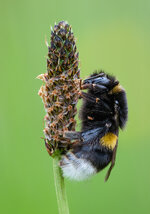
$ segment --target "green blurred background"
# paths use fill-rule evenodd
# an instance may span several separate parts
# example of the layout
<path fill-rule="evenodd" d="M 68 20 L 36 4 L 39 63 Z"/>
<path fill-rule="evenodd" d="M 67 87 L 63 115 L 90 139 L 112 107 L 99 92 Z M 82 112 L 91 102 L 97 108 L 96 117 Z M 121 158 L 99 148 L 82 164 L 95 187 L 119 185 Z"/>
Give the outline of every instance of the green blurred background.
<path fill-rule="evenodd" d="M 50 25 L 54 25 L 55 21 L 67 20 L 72 25 L 74 33 L 77 39 L 77 45 L 80 56 L 81 77 L 84 78 L 90 74 L 94 69 L 102 69 L 117 76 L 127 92 L 129 108 L 129 119 L 126 130 L 120 133 L 119 145 L 116 165 L 108 182 L 104 183 L 105 170 L 94 177 L 90 180 L 81 183 L 66 181 L 66 185 L 70 209 L 70 214 L 94 214 L 101 213 L 106 214 L 110 213 L 117 214 L 134 213 L 138 214 L 142 213 L 146 214 L 150 213 L 149 209 L 150 199 L 150 165 L 149 156 L 150 145 L 149 116 L 150 102 L 149 97 L 150 85 L 149 81 L 150 75 L 150 0 L 93 0 L 89 1 L 81 0 L 72 1 L 66 0 L 45 0 L 41 1 L 31 0 L 21 1 L 23 0 L 7 0 L 1 1 L 0 14 L 0 38 L 0 71 L 1 77 L 0 92 L 0 142 L 0 213 L 5 214 L 23 214 L 27 213 L 31 214 L 58 214 L 57 207 L 52 168 L 52 160 L 46 151 L 43 140 L 39 138 L 43 135 L 43 118 L 45 113 L 41 99 L 37 94 L 42 82 L 34 78 L 38 75 L 46 71 L 46 60 L 47 48 L 45 45 L 45 34 L 49 42 L 50 32 Z M 80 121 L 78 121 L 77 129 L 80 129 Z"/>

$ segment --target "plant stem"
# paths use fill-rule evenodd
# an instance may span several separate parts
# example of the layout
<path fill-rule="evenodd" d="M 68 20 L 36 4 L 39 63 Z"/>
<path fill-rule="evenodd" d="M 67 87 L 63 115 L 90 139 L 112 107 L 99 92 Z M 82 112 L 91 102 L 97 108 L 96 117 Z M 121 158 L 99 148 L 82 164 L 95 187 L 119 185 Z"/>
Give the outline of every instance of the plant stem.
<path fill-rule="evenodd" d="M 69 210 L 68 205 L 66 192 L 65 188 L 64 179 L 62 175 L 61 169 L 60 168 L 58 164 L 59 160 L 59 156 L 55 156 L 53 159 L 53 164 L 54 178 L 56 193 L 57 200 L 58 206 L 59 214 L 69 214 Z"/>

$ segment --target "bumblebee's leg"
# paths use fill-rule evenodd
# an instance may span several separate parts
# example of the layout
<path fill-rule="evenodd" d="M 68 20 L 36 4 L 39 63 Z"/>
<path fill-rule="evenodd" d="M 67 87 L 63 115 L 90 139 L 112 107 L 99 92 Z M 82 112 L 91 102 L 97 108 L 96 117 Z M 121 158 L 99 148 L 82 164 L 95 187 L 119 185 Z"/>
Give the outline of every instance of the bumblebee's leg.
<path fill-rule="evenodd" d="M 116 156 L 118 144 L 118 140 L 117 139 L 116 145 L 114 149 L 112 157 L 111 164 L 109 168 L 105 177 L 105 183 L 107 181 L 115 164 Z"/>
<path fill-rule="evenodd" d="M 95 91 L 96 92 L 100 93 L 104 93 L 109 91 L 107 87 L 103 85 L 95 84 L 83 84 L 81 87 L 82 90 L 86 89 L 90 89 Z"/>
<path fill-rule="evenodd" d="M 80 98 L 86 99 L 87 100 L 93 103 L 97 102 L 96 101 L 96 97 L 95 96 L 91 96 L 90 94 L 84 92 L 80 92 Z"/>
<path fill-rule="evenodd" d="M 104 91 L 107 90 L 108 91 L 107 87 L 103 85 L 95 84 L 83 84 L 82 86 L 81 84 L 81 89 L 88 89 L 99 90 L 102 91 L 100 90 Z"/>

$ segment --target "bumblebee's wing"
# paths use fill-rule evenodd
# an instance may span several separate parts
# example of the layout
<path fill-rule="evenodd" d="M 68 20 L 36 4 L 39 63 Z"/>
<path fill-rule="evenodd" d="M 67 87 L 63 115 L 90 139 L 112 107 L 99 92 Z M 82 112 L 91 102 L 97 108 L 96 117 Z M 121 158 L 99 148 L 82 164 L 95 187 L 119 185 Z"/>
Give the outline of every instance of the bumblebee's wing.
<path fill-rule="evenodd" d="M 76 139 L 80 140 L 82 135 L 82 133 L 81 132 L 71 131 L 65 131 L 63 135 L 65 138 L 72 140 L 76 140 Z"/>
<path fill-rule="evenodd" d="M 91 129 L 87 130 L 82 132 L 82 140 L 87 143 L 87 142 L 91 142 L 91 143 L 95 141 L 95 139 L 100 139 L 102 135 L 103 135 L 107 132 L 108 128 L 106 125 L 102 125 L 100 126 L 99 124 L 99 127 L 93 128 L 91 126 Z M 88 126 L 90 127 L 90 125 Z M 96 126 L 96 123 L 95 124 Z"/>
<path fill-rule="evenodd" d="M 98 137 L 99 140 L 100 136 L 100 135 L 104 135 L 107 131 L 109 127 L 107 122 L 106 124 L 105 122 L 105 125 L 101 125 L 100 127 L 95 127 L 97 128 L 92 129 L 92 126 L 91 129 L 81 132 L 72 131 L 68 131 L 64 132 L 64 137 L 69 139 L 72 140 L 77 140 L 77 139 L 84 142 L 91 142 L 96 138 Z"/>
<path fill-rule="evenodd" d="M 118 144 L 118 140 L 117 140 L 115 148 L 114 148 L 112 157 L 111 164 L 109 168 L 105 177 L 105 183 L 107 181 L 115 164 L 116 156 Z"/>

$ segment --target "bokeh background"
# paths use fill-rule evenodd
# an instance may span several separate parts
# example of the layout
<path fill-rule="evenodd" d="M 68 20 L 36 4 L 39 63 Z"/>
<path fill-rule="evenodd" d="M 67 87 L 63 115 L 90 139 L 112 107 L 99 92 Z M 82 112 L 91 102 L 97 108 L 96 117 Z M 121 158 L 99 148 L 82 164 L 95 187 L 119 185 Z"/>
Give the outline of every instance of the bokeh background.
<path fill-rule="evenodd" d="M 27 213 L 32 214 L 58 214 L 54 185 L 52 166 L 52 161 L 45 149 L 44 142 L 40 137 L 43 136 L 43 118 L 45 113 L 41 99 L 37 94 L 42 82 L 34 78 L 38 75 L 46 71 L 46 62 L 47 48 L 44 41 L 46 36 L 49 43 L 50 35 L 50 26 L 59 21 L 66 20 L 72 25 L 74 33 L 77 39 L 77 45 L 80 56 L 81 77 L 84 78 L 90 74 L 94 69 L 102 69 L 117 76 L 127 92 L 129 108 L 129 118 L 127 127 L 125 131 L 120 133 L 119 145 L 116 165 L 108 182 L 104 183 L 105 170 L 89 180 L 81 183 L 66 181 L 66 185 L 70 209 L 70 214 L 94 214 L 101 213 L 106 214 L 110 213 L 115 214 L 134 214 L 149 213 L 150 195 L 150 122 L 149 116 L 150 102 L 149 98 L 150 84 L 150 0 L 78 0 L 74 1 L 70 0 L 44 0 L 40 1 L 32 0 L 7 0 L 1 1 L 0 14 L 0 110 L 0 213 L 5 214 L 23 214 Z M 78 121 L 77 129 L 80 129 L 80 121 Z"/>

